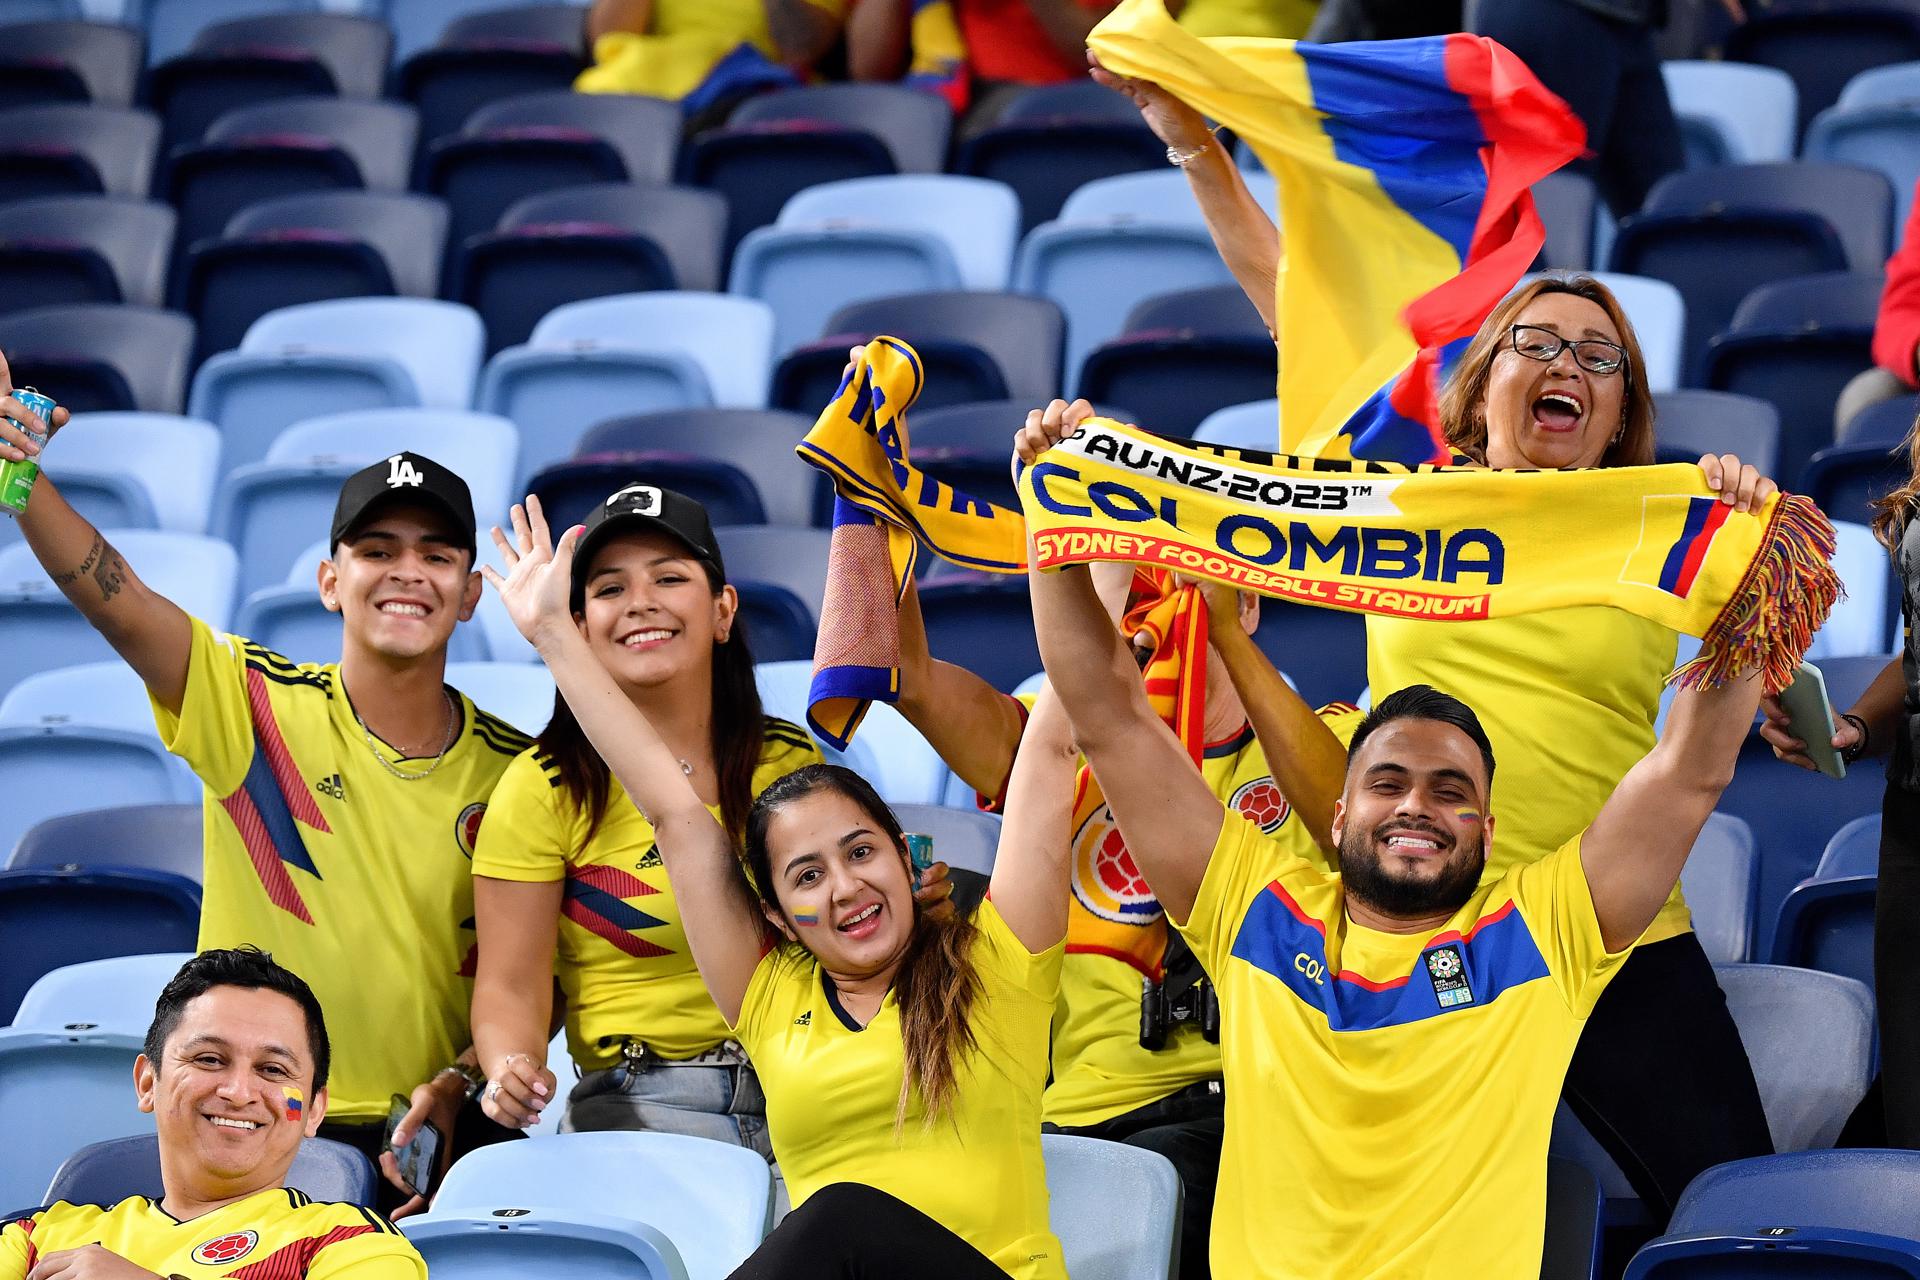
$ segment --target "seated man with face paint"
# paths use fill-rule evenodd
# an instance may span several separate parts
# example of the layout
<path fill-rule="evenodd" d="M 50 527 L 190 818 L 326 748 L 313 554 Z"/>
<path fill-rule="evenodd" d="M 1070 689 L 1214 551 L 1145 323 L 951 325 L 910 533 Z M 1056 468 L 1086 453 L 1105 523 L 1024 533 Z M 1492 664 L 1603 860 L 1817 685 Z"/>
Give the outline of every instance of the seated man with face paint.
<path fill-rule="evenodd" d="M 355 1204 L 317 1203 L 284 1183 L 302 1139 L 316 1133 L 326 1112 L 330 1049 L 321 1007 L 305 982 L 255 948 L 207 951 L 187 962 L 163 991 L 132 1078 L 140 1110 L 156 1116 L 164 1194 L 158 1201 L 137 1195 L 109 1207 L 59 1202 L 0 1228 L 0 1280 L 356 1280 L 425 1280 L 428 1271 L 419 1255 L 385 1218 Z"/>
<path fill-rule="evenodd" d="M 1696 836 L 1728 781 L 1759 702 L 1758 676 L 1679 693 L 1658 743 L 1623 777 L 1591 823 L 1555 852 L 1480 883 L 1497 824 L 1490 803 L 1496 760 L 1476 714 L 1458 699 L 1423 684 L 1386 694 L 1354 732 L 1331 830 L 1341 869 L 1335 874 L 1287 849 L 1218 800 L 1150 705 L 1138 674 L 1083 566 L 1029 575 L 1041 659 L 1138 867 L 1219 988 L 1227 1121 L 1211 1238 L 1213 1273 L 1254 1280 L 1462 1275 L 1482 1280 L 1533 1280 L 1541 1269 L 1549 1137 L 1563 1078 L 1586 1017 L 1667 899 Z M 1073 428 L 1035 416 L 1015 439 L 1020 460 L 1029 465 Z M 1514 794 L 1515 810 L 1543 797 Z"/>

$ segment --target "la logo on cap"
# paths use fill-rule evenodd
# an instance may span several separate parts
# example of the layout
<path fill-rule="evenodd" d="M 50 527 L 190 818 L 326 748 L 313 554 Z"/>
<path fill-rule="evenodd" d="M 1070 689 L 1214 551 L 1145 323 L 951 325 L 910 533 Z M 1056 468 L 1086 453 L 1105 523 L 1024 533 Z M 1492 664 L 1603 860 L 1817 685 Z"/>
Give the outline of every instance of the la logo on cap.
<path fill-rule="evenodd" d="M 620 508 L 629 513 L 651 516 L 659 515 L 662 505 L 661 492 L 656 486 L 634 484 L 617 491 L 606 503 L 608 509 Z"/>
<path fill-rule="evenodd" d="M 389 471 L 385 481 L 391 489 L 405 486 L 419 487 L 424 483 L 424 475 L 404 455 L 396 454 L 389 458 Z"/>

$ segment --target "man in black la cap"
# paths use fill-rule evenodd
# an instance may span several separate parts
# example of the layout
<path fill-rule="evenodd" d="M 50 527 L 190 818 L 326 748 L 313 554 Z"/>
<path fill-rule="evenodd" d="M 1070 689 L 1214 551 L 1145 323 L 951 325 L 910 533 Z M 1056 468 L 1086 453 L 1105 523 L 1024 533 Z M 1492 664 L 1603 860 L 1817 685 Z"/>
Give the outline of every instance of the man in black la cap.
<path fill-rule="evenodd" d="M 336 1048 L 325 1133 L 378 1157 L 391 1096 L 412 1094 L 403 1140 L 432 1118 L 452 1149 L 507 1135 L 470 1106 L 470 1037 L 473 841 L 496 780 L 530 740 L 444 683 L 449 638 L 479 603 L 472 498 L 464 481 L 430 458 L 401 452 L 356 472 L 343 483 L 317 583 L 321 601 L 343 619 L 339 662 L 300 663 L 241 637 L 222 634 L 147 587 L 43 473 L 19 526 L 49 576 L 147 684 L 162 741 L 190 764 L 204 785 L 204 888 L 198 950 L 255 944 L 303 972 L 326 1008 Z M 394 1184 L 381 1207 L 398 1209 L 407 1198 Z M 0 399 L 0 414 L 26 414 L 11 397 Z M 0 398 L 9 387 L 0 359 Z"/>

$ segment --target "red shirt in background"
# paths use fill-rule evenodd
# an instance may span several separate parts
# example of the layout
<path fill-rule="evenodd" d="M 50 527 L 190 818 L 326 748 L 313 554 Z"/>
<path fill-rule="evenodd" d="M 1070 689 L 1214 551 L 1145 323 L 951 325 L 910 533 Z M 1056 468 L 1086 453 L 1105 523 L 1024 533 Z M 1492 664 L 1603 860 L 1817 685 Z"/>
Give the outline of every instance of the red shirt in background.
<path fill-rule="evenodd" d="M 976 79 L 1031 84 L 1051 84 L 1081 77 L 1087 72 L 1084 58 L 1069 60 L 1061 55 L 1031 11 L 1026 0 L 952 0 L 967 52 L 969 68 Z M 1111 9 L 1118 0 L 1073 0 L 1078 5 L 1100 13 Z"/>
<path fill-rule="evenodd" d="M 1876 320 L 1873 348 L 1874 362 L 1902 379 L 1910 387 L 1920 387 L 1920 377 L 1916 377 L 1915 352 L 1920 343 L 1920 185 L 1899 246 L 1887 264 L 1885 282 Z"/>

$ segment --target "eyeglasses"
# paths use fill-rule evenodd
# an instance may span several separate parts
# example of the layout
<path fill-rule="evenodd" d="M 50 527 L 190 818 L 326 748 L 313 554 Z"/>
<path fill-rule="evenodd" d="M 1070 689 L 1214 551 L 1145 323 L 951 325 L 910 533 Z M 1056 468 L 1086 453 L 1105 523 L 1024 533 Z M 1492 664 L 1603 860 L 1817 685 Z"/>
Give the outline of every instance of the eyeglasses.
<path fill-rule="evenodd" d="M 1608 341 L 1592 339 L 1570 340 L 1542 327 L 1517 324 L 1510 328 L 1510 345 L 1515 352 L 1531 360 L 1547 364 L 1556 359 L 1562 350 L 1570 349 L 1578 366 L 1592 373 L 1606 375 L 1622 371 L 1626 364 L 1626 353 L 1621 346 Z"/>

